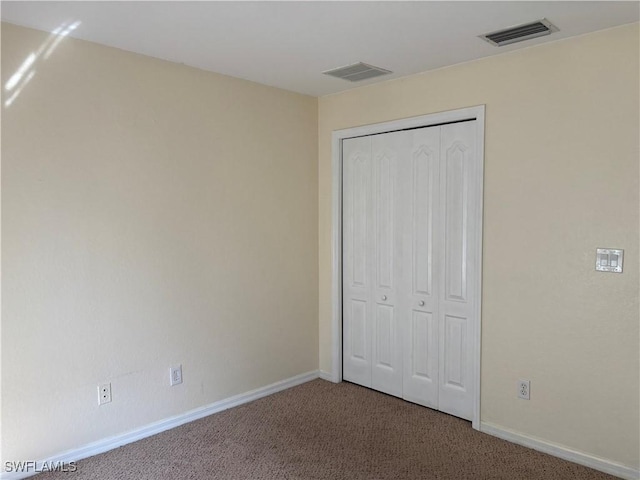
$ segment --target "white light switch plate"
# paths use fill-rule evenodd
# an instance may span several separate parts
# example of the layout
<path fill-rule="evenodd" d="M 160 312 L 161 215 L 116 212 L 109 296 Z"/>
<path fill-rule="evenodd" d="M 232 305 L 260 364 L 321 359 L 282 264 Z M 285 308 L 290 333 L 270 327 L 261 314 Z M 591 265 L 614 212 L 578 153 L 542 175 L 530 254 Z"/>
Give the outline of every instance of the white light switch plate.
<path fill-rule="evenodd" d="M 172 386 L 180 384 L 183 382 L 182 373 L 182 366 L 180 365 L 175 365 L 177 366 L 170 367 L 170 385 Z"/>
<path fill-rule="evenodd" d="M 606 272 L 621 273 L 623 268 L 623 257 L 624 251 L 619 249 L 598 248 L 596 254 L 596 270 Z"/>

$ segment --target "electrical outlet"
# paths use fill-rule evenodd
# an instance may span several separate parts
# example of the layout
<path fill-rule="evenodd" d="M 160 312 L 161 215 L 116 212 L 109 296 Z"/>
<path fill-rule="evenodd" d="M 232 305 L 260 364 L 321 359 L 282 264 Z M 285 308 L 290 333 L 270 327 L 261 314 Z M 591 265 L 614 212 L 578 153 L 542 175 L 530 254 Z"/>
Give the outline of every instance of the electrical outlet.
<path fill-rule="evenodd" d="M 108 403 L 112 401 L 111 387 L 111 383 L 106 383 L 104 384 L 100 384 L 98 387 L 99 396 L 99 400 L 98 404 L 101 405 Z"/>
<path fill-rule="evenodd" d="M 518 397 L 522 399 L 529 400 L 530 398 L 530 381 L 528 380 L 518 380 Z"/>
<path fill-rule="evenodd" d="M 178 366 L 170 367 L 170 385 L 172 386 L 180 384 L 183 382 L 182 377 L 182 366 L 180 365 L 176 365 Z"/>

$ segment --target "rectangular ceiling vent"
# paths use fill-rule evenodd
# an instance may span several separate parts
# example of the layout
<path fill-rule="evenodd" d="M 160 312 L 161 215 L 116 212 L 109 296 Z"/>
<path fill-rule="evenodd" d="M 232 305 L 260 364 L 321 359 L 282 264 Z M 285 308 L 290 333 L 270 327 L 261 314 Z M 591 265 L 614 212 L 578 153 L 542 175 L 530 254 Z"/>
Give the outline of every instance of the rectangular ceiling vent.
<path fill-rule="evenodd" d="M 489 43 L 495 46 L 502 46 L 535 38 L 548 35 L 559 30 L 545 18 L 537 21 L 520 25 L 506 29 L 479 36 Z"/>
<path fill-rule="evenodd" d="M 360 62 L 354 64 L 322 72 L 324 74 L 339 78 L 353 82 L 356 82 L 392 73 L 391 71 L 378 67 L 377 67 Z"/>

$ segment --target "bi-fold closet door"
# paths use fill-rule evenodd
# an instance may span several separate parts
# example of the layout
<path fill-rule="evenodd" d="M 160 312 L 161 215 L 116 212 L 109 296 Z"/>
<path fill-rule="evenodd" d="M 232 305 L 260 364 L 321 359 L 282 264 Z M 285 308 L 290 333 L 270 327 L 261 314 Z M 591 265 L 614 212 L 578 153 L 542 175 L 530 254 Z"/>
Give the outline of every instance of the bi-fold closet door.
<path fill-rule="evenodd" d="M 474 242 L 478 240 L 476 168 L 475 121 L 373 135 L 343 140 L 343 379 L 470 420 L 473 414 L 473 359 L 470 343 L 476 288 L 474 281 L 479 261 L 475 256 Z"/>

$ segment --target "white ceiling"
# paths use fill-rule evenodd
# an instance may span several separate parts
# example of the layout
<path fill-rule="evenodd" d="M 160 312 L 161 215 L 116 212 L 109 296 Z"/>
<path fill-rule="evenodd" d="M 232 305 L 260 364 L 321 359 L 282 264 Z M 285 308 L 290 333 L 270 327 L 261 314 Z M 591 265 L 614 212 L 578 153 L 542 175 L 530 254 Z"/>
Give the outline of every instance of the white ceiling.
<path fill-rule="evenodd" d="M 1 16 L 3 21 L 51 32 L 62 25 L 79 24 L 69 35 L 102 44 L 301 93 L 319 96 L 551 41 L 638 21 L 640 4 L 636 2 L 526 1 L 496 2 L 408 2 L 400 1 L 378 2 L 311 2 L 305 1 L 285 2 L 16 2 L 2 1 Z M 476 37 L 488 32 L 543 18 L 547 18 L 561 30 L 551 35 L 504 47 L 495 47 Z M 362 82 L 353 83 L 323 75 L 323 71 L 360 61 L 392 70 L 393 74 Z"/>

